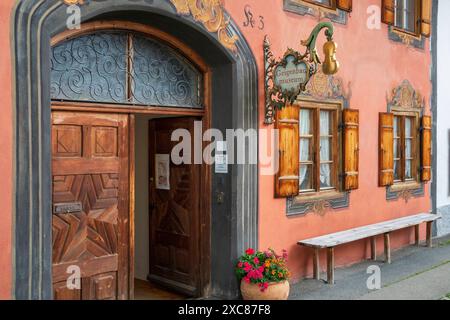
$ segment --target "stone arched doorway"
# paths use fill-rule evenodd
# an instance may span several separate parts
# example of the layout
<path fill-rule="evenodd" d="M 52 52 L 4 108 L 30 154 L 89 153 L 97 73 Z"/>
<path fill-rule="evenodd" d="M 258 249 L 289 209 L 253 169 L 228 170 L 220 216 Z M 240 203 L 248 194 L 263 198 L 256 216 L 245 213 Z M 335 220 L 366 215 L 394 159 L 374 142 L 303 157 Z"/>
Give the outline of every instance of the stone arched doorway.
<path fill-rule="evenodd" d="M 15 198 L 14 223 L 15 231 L 14 260 L 15 276 L 14 294 L 16 299 L 48 299 L 52 297 L 52 261 L 51 198 L 50 97 L 50 39 L 66 29 L 67 7 L 63 1 L 33 0 L 19 1 L 14 11 L 13 37 L 15 76 Z M 201 55 L 211 68 L 213 74 L 212 83 L 212 127 L 223 130 L 227 128 L 256 129 L 258 125 L 257 98 L 257 73 L 254 58 L 245 40 L 236 26 L 232 21 L 223 29 L 214 29 L 196 20 L 190 13 L 174 6 L 170 0 L 153 1 L 145 0 L 128 1 L 124 0 L 99 1 L 91 0 L 80 6 L 82 21 L 119 19 L 140 23 L 152 22 L 152 26 L 184 40 L 186 44 Z M 237 287 L 232 268 L 235 258 L 246 246 L 257 246 L 258 183 L 257 165 L 240 165 L 232 168 L 229 176 L 212 175 L 211 222 L 211 294 L 230 298 L 237 294 Z M 215 202 L 215 192 L 224 192 L 226 199 L 225 205 Z M 235 36 L 233 47 L 225 40 Z M 226 11 L 221 18 L 228 19 Z M 245 150 L 248 154 L 257 150 Z"/>

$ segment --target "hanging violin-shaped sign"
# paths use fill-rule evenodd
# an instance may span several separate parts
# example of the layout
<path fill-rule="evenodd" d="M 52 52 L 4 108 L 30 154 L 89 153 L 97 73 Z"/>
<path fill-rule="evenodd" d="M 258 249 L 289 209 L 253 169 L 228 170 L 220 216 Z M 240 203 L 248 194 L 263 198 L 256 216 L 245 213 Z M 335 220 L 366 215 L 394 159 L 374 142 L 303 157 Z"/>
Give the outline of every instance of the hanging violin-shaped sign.
<path fill-rule="evenodd" d="M 339 63 L 336 59 L 336 52 L 337 44 L 333 42 L 333 37 L 334 29 L 332 24 L 328 22 L 324 22 L 318 24 L 313 30 L 307 41 L 301 41 L 301 44 L 306 47 L 306 53 L 302 54 L 292 49 L 288 49 L 281 60 L 275 60 L 270 49 L 270 44 L 267 35 L 264 41 L 265 73 L 266 109 L 265 123 L 269 124 L 273 123 L 274 117 L 274 113 L 277 109 L 281 109 L 288 103 L 292 104 L 300 93 L 306 90 L 306 86 L 310 79 L 318 70 L 318 65 L 322 63 L 322 69 L 324 74 L 331 75 L 337 73 L 339 69 Z M 321 62 L 316 49 L 316 41 L 320 31 L 326 27 L 325 34 L 328 40 L 324 46 L 324 50 L 325 57 L 323 63 Z"/>

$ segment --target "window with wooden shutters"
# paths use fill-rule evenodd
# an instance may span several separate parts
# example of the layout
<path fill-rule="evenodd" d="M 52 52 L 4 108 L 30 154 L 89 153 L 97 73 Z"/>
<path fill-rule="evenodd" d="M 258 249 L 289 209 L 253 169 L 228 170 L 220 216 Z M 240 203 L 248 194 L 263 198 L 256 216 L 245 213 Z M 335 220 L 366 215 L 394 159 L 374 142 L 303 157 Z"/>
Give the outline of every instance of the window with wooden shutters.
<path fill-rule="evenodd" d="M 394 189 L 410 188 L 416 186 L 421 182 L 426 182 L 431 180 L 431 118 L 428 116 L 423 116 L 421 121 L 419 113 L 408 113 L 395 112 L 391 113 L 380 113 L 380 186 L 394 186 Z"/>
<path fill-rule="evenodd" d="M 403 185 L 409 185 L 420 182 L 419 171 L 419 152 L 420 148 L 419 141 L 419 115 L 412 113 L 384 113 L 380 114 L 380 186 Z"/>
<path fill-rule="evenodd" d="M 308 103 L 300 103 L 299 147 L 300 146 L 298 161 L 299 161 L 299 190 L 300 194 L 305 194 L 325 192 L 339 189 L 338 173 L 338 148 L 339 144 L 338 137 L 338 110 L 336 105 L 331 105 Z"/>
<path fill-rule="evenodd" d="M 404 80 L 401 84 L 392 90 L 392 96 L 388 102 L 388 113 L 380 113 L 379 124 L 379 185 L 386 188 L 387 200 L 396 200 L 402 197 L 407 201 L 411 197 L 422 197 L 425 193 L 424 182 L 428 182 L 431 174 L 431 132 L 431 117 L 423 115 L 425 108 L 425 100 L 421 94 L 415 90 L 408 80 Z"/>
<path fill-rule="evenodd" d="M 431 33 L 431 12 L 432 0 L 382 0 L 382 21 L 387 24 L 393 27 L 396 32 L 402 32 L 410 35 L 416 37 L 424 36 L 429 37 Z"/>
<path fill-rule="evenodd" d="M 290 106 L 277 112 L 277 126 L 279 130 L 280 160 L 280 169 L 276 179 L 276 197 L 290 197 L 296 192 L 299 197 L 320 197 L 356 189 L 358 188 L 359 140 L 359 113 L 355 110 L 347 110 L 341 111 L 340 104 L 319 103 L 308 101 L 298 101 L 298 107 Z M 289 140 L 297 132 L 296 143 Z M 298 114 L 296 119 L 294 113 L 297 107 Z M 297 166 L 293 165 L 294 157 L 297 162 Z M 297 184 L 293 180 L 297 178 Z"/>

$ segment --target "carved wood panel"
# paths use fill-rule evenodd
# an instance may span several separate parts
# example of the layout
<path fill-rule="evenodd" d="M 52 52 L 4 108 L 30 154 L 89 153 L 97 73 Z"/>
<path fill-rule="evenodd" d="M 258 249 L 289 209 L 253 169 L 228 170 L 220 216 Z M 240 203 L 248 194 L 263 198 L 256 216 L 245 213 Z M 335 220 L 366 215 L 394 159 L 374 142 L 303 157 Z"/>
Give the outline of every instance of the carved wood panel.
<path fill-rule="evenodd" d="M 53 263 L 54 295 L 55 299 L 116 299 L 129 293 L 118 292 L 128 285 L 119 282 L 127 281 L 127 277 L 118 277 L 129 271 L 121 269 L 121 260 L 128 259 L 120 248 L 128 245 L 128 239 L 124 240 L 120 233 L 127 228 L 127 220 L 128 210 L 121 199 L 127 199 L 128 187 L 128 167 L 116 165 L 121 161 L 126 160 L 128 149 L 123 135 L 127 135 L 127 116 L 65 113 L 52 113 L 54 126 L 52 131 L 53 151 L 53 201 L 54 207 L 69 204 L 63 208 L 78 208 L 82 210 L 53 214 Z M 64 280 L 68 278 L 67 267 L 77 265 L 81 272 L 81 287 L 76 294 L 66 287 Z M 79 206 L 69 206 L 75 203 Z"/>

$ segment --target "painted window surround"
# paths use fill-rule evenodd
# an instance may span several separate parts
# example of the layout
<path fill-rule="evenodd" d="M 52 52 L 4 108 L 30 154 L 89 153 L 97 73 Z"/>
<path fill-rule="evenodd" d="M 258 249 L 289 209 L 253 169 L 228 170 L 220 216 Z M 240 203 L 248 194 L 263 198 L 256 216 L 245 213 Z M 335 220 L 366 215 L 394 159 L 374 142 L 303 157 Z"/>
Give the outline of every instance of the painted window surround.
<path fill-rule="evenodd" d="M 348 17 L 348 13 L 344 11 L 339 9 L 334 9 L 336 10 L 326 8 L 323 6 L 300 0 L 284 0 L 283 7 L 285 11 L 292 12 L 303 16 L 308 15 L 315 17 L 326 18 L 333 22 L 345 25 L 347 24 Z"/>
<path fill-rule="evenodd" d="M 387 111 L 395 114 L 399 112 L 411 112 L 418 113 L 419 118 L 423 116 L 424 112 L 425 100 L 412 86 L 408 80 L 404 80 L 400 85 L 392 90 L 392 98 L 388 100 Z M 416 182 L 414 183 L 397 183 L 391 186 L 386 187 L 386 200 L 393 201 L 403 199 L 406 203 L 412 198 L 423 197 L 425 194 L 425 184 L 420 182 Z"/>

